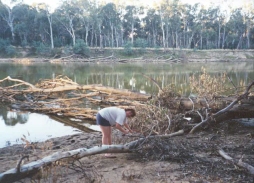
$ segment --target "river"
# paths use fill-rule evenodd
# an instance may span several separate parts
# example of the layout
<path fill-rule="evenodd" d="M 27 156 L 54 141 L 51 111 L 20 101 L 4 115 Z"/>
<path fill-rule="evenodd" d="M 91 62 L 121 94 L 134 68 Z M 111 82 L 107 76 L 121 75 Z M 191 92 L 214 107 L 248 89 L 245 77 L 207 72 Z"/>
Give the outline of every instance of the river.
<path fill-rule="evenodd" d="M 82 85 L 89 84 L 102 84 L 105 86 L 127 89 L 143 93 L 155 94 L 159 91 L 154 83 L 142 75 L 142 73 L 156 80 L 162 88 L 173 84 L 182 95 L 190 95 L 189 82 L 189 77 L 194 74 L 199 75 L 203 66 L 209 74 L 215 75 L 226 72 L 236 86 L 244 86 L 254 79 L 254 62 L 212 62 L 210 63 L 179 63 L 175 64 L 159 63 L 127 63 L 123 64 L 115 63 L 63 63 L 59 64 L 45 63 L 32 63 L 28 64 L 8 63 L 0 63 L 0 80 L 9 76 L 16 79 L 20 79 L 30 83 L 35 84 L 40 80 L 45 79 L 51 79 L 60 75 L 65 76 Z M 12 111 L 4 106 L 0 106 L 0 132 L 1 136 L 0 143 L 0 147 L 8 146 L 19 143 L 24 143 L 24 139 L 33 142 L 44 141 L 50 138 L 80 133 L 81 131 L 50 118 L 49 116 L 42 114 L 30 113 L 18 111 Z"/>

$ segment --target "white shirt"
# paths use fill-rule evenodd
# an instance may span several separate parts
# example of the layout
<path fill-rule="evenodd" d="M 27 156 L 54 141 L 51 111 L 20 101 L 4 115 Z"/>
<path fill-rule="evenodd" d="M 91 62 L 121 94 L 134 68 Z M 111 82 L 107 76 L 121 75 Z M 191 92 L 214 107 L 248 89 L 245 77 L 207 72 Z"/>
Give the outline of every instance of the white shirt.
<path fill-rule="evenodd" d="M 109 121 L 110 125 L 113 126 L 117 123 L 121 125 L 123 125 L 126 121 L 126 114 L 125 110 L 117 107 L 106 107 L 108 108 L 104 108 L 99 111 L 99 113 L 102 117 L 108 121 Z"/>

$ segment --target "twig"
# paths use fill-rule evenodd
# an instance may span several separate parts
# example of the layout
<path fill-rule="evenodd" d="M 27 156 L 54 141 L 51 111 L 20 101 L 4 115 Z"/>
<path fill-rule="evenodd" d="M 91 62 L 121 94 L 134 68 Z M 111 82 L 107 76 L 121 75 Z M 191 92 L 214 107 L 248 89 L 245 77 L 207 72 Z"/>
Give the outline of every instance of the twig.
<path fill-rule="evenodd" d="M 209 117 L 205 120 L 200 122 L 200 123 L 193 127 L 191 131 L 189 132 L 192 133 L 193 133 L 199 128 L 205 124 L 209 123 L 207 122 L 215 121 L 215 119 L 219 117 L 221 115 L 228 111 L 236 104 L 241 100 L 245 98 L 249 95 L 249 91 L 252 86 L 254 85 L 254 81 L 252 81 L 246 89 L 245 92 L 236 99 L 230 103 L 227 107 L 219 111 L 215 114 L 214 115 Z"/>
<path fill-rule="evenodd" d="M 189 99 L 192 103 L 192 111 L 194 111 L 194 104 L 193 100 L 189 97 L 188 96 Z"/>
<path fill-rule="evenodd" d="M 18 174 L 19 172 L 20 174 L 20 170 L 21 164 L 23 160 L 23 159 L 27 158 L 27 160 L 29 160 L 29 156 L 27 154 L 26 156 L 22 156 L 17 164 L 16 169 Z"/>
<path fill-rule="evenodd" d="M 217 151 L 219 152 L 219 153 L 222 157 L 235 165 L 236 165 L 245 169 L 249 171 L 248 172 L 252 175 L 254 175 L 254 167 L 250 165 L 249 164 L 242 161 L 242 157 L 240 160 L 239 158 L 239 161 L 234 160 L 233 158 L 228 155 L 221 149 Z"/>

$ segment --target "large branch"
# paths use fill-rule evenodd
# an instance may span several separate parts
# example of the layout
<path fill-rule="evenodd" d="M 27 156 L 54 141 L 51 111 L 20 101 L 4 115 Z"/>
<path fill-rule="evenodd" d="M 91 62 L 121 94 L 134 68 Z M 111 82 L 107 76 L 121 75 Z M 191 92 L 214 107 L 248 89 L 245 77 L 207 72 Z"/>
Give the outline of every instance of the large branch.
<path fill-rule="evenodd" d="M 254 167 L 242 161 L 242 159 L 241 159 L 238 161 L 234 159 L 228 155 L 222 150 L 218 150 L 219 153 L 222 157 L 235 165 L 236 165 L 245 169 L 248 170 L 249 173 L 254 176 Z"/>
<path fill-rule="evenodd" d="M 26 85 L 32 88 L 37 88 L 35 86 L 22 80 L 17 79 L 13 79 L 9 76 L 5 78 L 1 80 L 0 79 L 0 83 L 6 81 L 10 81 L 17 82 L 21 84 Z M 16 86 L 15 84 L 13 87 Z"/>
<path fill-rule="evenodd" d="M 130 91 L 126 89 L 117 89 L 110 87 L 105 87 L 101 85 L 80 85 L 68 79 L 59 78 L 54 81 L 45 81 L 45 84 L 42 84 L 42 86 L 35 86 L 22 80 L 17 79 L 13 79 L 9 76 L 4 79 L 0 81 L 0 83 L 6 81 L 11 81 L 20 83 L 18 85 L 22 85 L 29 86 L 29 88 L 25 88 L 21 90 L 11 89 L 9 88 L 14 88 L 14 86 L 17 86 L 17 84 L 12 86 L 8 87 L 8 91 L 11 92 L 16 92 L 18 91 L 24 93 L 49 93 L 60 92 L 76 90 L 87 90 L 101 92 L 107 93 L 109 95 L 115 95 L 115 94 L 127 96 L 134 100 L 138 99 L 146 101 L 147 100 L 152 96 L 148 95 Z M 45 86 L 43 85 L 47 85 L 51 86 L 47 88 L 42 88 Z"/>
<path fill-rule="evenodd" d="M 84 157 L 93 155 L 97 154 L 108 153 L 126 153 L 133 152 L 137 146 L 145 140 L 146 140 L 159 137 L 162 138 L 168 138 L 179 135 L 183 134 L 183 129 L 178 132 L 166 135 L 155 136 L 151 136 L 147 138 L 144 138 L 130 142 L 124 145 L 110 145 L 96 146 L 89 149 L 85 148 L 81 148 L 69 151 L 63 152 L 57 152 L 53 154 L 36 161 L 31 162 L 22 166 L 18 166 L 15 168 L 8 170 L 7 171 L 0 174 L 0 183 L 9 183 L 17 181 L 27 177 L 30 177 L 35 174 L 43 167 L 50 165 L 55 162 L 58 161 L 65 159 L 80 159 Z"/>
<path fill-rule="evenodd" d="M 208 117 L 208 118 L 202 121 L 198 124 L 194 126 L 190 132 L 191 133 L 193 133 L 203 126 L 207 124 L 212 122 L 217 121 L 217 120 L 221 115 L 226 113 L 227 112 L 231 109 L 232 109 L 234 105 L 235 105 L 240 101 L 245 98 L 249 95 L 249 91 L 254 84 L 254 80 L 253 82 L 249 84 L 250 85 L 246 88 L 245 92 L 236 99 L 230 103 L 227 107 L 219 111 L 213 115 Z"/>

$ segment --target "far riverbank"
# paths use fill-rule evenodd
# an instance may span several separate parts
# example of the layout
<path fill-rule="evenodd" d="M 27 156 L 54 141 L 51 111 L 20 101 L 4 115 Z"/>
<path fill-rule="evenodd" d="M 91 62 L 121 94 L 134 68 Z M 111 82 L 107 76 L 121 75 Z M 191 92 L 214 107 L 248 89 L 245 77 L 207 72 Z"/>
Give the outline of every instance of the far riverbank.
<path fill-rule="evenodd" d="M 68 55 L 62 51 L 57 54 L 53 56 L 49 56 L 33 55 L 27 50 L 20 48 L 20 52 L 19 57 L 11 58 L 0 58 L 0 62 L 30 63 L 31 62 L 50 62 L 54 63 L 65 62 L 118 62 L 122 63 L 133 62 L 163 62 L 174 63 L 197 62 L 245 62 L 254 61 L 254 50 L 204 50 L 182 49 L 146 49 L 141 52 L 137 49 L 133 49 L 133 54 L 128 56 L 124 54 L 124 48 L 118 48 L 115 49 L 111 48 L 106 48 L 100 49 L 90 48 L 90 52 L 89 56 L 84 56 L 73 54 Z"/>

